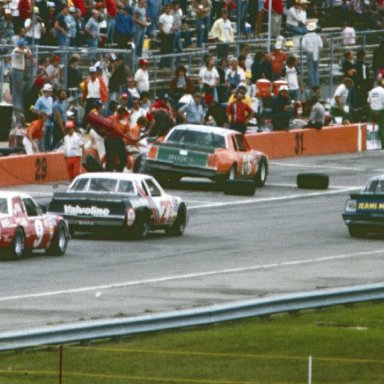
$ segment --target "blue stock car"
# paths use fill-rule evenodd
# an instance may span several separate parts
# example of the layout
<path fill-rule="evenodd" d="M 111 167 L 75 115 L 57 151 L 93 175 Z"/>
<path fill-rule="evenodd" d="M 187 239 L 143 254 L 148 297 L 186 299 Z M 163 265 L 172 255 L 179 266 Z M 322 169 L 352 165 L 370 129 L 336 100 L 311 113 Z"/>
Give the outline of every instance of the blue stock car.
<path fill-rule="evenodd" d="M 349 233 L 352 237 L 365 237 L 370 233 L 384 233 L 384 174 L 370 179 L 365 187 L 358 193 L 352 193 L 346 203 L 345 209 L 342 215 L 345 222 L 348 227 Z"/>

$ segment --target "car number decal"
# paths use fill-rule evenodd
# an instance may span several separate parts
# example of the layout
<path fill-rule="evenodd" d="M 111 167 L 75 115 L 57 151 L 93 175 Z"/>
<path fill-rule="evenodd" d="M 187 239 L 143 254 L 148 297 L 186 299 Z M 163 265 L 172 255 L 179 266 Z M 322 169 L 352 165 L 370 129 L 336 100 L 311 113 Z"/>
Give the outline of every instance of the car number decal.
<path fill-rule="evenodd" d="M 172 202 L 168 200 L 164 200 L 160 202 L 160 206 L 162 210 L 162 213 L 160 219 L 160 223 L 162 223 L 163 224 L 168 222 L 169 221 L 172 214 Z"/>
<path fill-rule="evenodd" d="M 35 228 L 35 232 L 37 237 L 33 244 L 33 247 L 38 247 L 41 243 L 44 236 L 44 226 L 42 221 L 40 220 L 35 220 L 34 223 Z"/>
<path fill-rule="evenodd" d="M 252 171 L 252 156 L 250 155 L 244 155 L 243 158 L 241 170 L 241 174 L 244 175 L 250 175 Z"/>

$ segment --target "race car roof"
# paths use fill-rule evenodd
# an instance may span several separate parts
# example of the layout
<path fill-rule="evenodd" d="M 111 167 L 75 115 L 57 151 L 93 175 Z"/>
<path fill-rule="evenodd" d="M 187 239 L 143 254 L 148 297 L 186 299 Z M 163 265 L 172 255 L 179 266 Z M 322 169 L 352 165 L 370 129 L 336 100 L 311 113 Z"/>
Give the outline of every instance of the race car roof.
<path fill-rule="evenodd" d="M 180 125 L 178 125 L 172 128 L 170 132 L 174 130 L 191 130 L 209 133 L 215 133 L 221 135 L 225 135 L 236 132 L 236 131 L 225 128 L 202 125 L 184 124 Z"/>
<path fill-rule="evenodd" d="M 76 177 L 76 179 L 83 178 L 104 178 L 120 180 L 135 180 L 140 181 L 144 179 L 151 178 L 152 178 L 152 176 L 143 174 L 131 173 L 106 172 L 88 172 L 90 173 L 85 173 L 80 175 Z"/>
<path fill-rule="evenodd" d="M 0 191 L 0 198 L 11 198 L 15 197 L 26 198 L 30 198 L 32 197 L 28 194 L 24 192 L 14 191 Z"/>

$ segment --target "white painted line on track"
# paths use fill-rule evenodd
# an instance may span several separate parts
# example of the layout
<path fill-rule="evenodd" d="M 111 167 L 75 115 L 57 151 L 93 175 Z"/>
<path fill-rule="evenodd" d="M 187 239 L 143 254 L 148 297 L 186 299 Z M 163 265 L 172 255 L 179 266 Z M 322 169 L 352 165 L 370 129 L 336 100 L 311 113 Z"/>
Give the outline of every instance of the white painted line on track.
<path fill-rule="evenodd" d="M 346 188 L 344 189 L 340 189 L 332 191 L 320 192 L 316 192 L 304 194 L 296 194 L 288 196 L 273 197 L 267 198 L 257 198 L 227 202 L 211 203 L 204 204 L 195 206 L 189 208 L 189 210 L 192 210 L 204 208 L 213 208 L 227 206 L 232 206 L 249 204 L 270 202 L 291 200 L 300 199 L 311 197 L 315 197 L 327 195 L 332 195 L 350 192 L 356 190 L 356 188 Z"/>
<path fill-rule="evenodd" d="M 380 255 L 384 255 L 384 248 L 378 250 L 345 254 L 321 257 L 302 260 L 294 260 L 285 262 L 261 265 L 254 265 L 243 267 L 229 269 L 217 270 L 179 275 L 169 276 L 158 278 L 139 280 L 103 285 L 74 288 L 69 289 L 20 295 L 0 297 L 0 302 L 12 301 L 22 299 L 28 299 L 46 297 L 69 294 L 82 293 L 111 289 L 122 288 L 150 284 L 154 284 L 172 281 L 184 280 L 217 275 L 237 273 L 243 273 L 261 270 L 268 270 L 292 266 L 313 264 L 318 263 L 360 257 L 364 257 Z"/>
<path fill-rule="evenodd" d="M 269 162 L 273 165 L 275 165 L 285 167 L 307 168 L 324 169 L 339 170 L 360 171 L 367 171 L 367 169 L 366 168 L 356 167 L 342 167 L 338 166 L 320 165 L 313 165 L 297 163 L 284 163 L 278 162 L 272 161 L 274 162 Z M 380 170 L 383 172 L 384 170 Z"/>

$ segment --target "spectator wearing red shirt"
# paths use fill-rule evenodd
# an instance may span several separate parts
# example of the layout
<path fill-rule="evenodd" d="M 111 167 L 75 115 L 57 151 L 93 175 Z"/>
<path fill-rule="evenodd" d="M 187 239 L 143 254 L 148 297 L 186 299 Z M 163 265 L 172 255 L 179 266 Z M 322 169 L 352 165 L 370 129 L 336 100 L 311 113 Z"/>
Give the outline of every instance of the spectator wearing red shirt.
<path fill-rule="evenodd" d="M 271 23 L 271 36 L 276 37 L 280 35 L 282 19 L 284 8 L 283 1 L 281 0 L 271 0 L 272 2 Z M 264 5 L 265 10 L 268 12 L 269 8 L 269 0 L 265 0 Z"/>
<path fill-rule="evenodd" d="M 239 132 L 243 134 L 246 132 L 247 127 L 247 123 L 254 113 L 252 109 L 244 101 L 245 92 L 241 90 L 237 90 L 236 95 L 236 100 L 232 102 L 227 106 L 226 110 L 230 124 L 230 128 Z"/>

